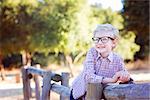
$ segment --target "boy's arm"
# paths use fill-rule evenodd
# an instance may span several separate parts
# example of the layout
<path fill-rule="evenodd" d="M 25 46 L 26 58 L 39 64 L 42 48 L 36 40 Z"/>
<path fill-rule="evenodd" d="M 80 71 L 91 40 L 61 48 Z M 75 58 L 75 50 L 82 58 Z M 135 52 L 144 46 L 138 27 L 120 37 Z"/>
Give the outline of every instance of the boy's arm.
<path fill-rule="evenodd" d="M 90 49 L 87 54 L 86 57 L 86 59 L 84 65 L 84 71 L 83 71 L 85 74 L 85 78 L 87 82 L 95 82 L 110 83 L 114 83 L 118 80 L 115 78 L 108 78 L 106 77 L 104 78 L 101 76 L 96 75 L 95 72 L 94 65 L 95 67 L 95 63 L 94 59 L 96 58 L 94 58 L 92 49 Z"/>
<path fill-rule="evenodd" d="M 83 73 L 85 73 L 85 78 L 87 82 L 93 82 L 108 83 L 113 83 L 117 82 L 118 78 L 118 76 L 112 77 L 114 78 L 107 78 L 109 77 L 102 78 L 104 77 L 95 74 L 95 68 L 94 70 L 95 62 L 94 58 L 93 54 L 94 56 L 92 49 L 90 49 L 87 53 L 85 62 L 84 63 L 84 68 Z"/>
<path fill-rule="evenodd" d="M 85 80 L 88 82 L 102 82 L 103 77 L 95 74 L 96 71 L 94 67 L 95 67 L 96 62 L 95 58 L 96 60 L 96 53 L 94 48 L 91 48 L 87 53 L 86 58 L 84 64 L 84 68 L 83 73 L 85 73 Z"/>
<path fill-rule="evenodd" d="M 120 81 L 124 83 L 125 82 L 129 81 L 130 79 L 130 75 L 127 71 L 123 70 L 122 71 L 116 72 L 116 74 L 115 75 L 119 77 L 118 81 Z"/>
<path fill-rule="evenodd" d="M 85 73 L 85 78 L 87 82 L 101 82 L 102 81 L 102 77 L 95 74 L 95 69 L 94 68 L 95 64 L 94 51 L 92 47 L 87 53 L 86 58 L 84 64 L 84 68 L 83 73 Z"/>
<path fill-rule="evenodd" d="M 130 77 L 130 75 L 126 68 L 125 69 L 125 65 L 124 62 L 122 58 L 120 58 L 119 67 L 119 71 L 114 74 L 120 78 L 118 80 L 122 82 L 126 82 L 129 81 Z"/>

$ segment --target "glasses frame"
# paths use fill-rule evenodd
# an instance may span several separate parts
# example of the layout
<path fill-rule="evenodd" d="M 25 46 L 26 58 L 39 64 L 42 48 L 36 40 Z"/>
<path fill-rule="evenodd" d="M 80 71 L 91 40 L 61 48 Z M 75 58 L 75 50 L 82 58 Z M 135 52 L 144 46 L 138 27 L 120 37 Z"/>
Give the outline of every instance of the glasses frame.
<path fill-rule="evenodd" d="M 114 40 L 114 38 L 108 37 L 93 37 L 92 39 L 96 45 L 97 43 L 98 45 L 99 41 L 102 41 L 100 42 L 104 44 L 107 43 L 109 40 L 110 38 L 110 40 Z M 103 38 L 108 38 L 108 39 L 107 41 L 104 41 Z"/>

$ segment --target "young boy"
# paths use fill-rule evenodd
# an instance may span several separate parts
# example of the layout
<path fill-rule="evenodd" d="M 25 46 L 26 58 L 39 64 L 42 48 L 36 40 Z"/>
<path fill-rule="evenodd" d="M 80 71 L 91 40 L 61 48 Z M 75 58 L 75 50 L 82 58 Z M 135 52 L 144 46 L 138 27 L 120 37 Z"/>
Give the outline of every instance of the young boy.
<path fill-rule="evenodd" d="M 119 38 L 119 32 L 115 27 L 110 24 L 101 24 L 100 26 L 99 24 L 93 33 L 93 37 L 92 39 L 94 43 L 94 47 L 90 48 L 90 49 L 87 53 L 86 58 L 84 64 L 84 68 L 80 75 L 75 79 L 72 85 L 71 91 L 71 95 L 70 99 L 73 100 L 77 100 L 85 98 L 85 97 L 82 96 L 85 95 L 85 91 L 87 90 L 87 83 L 92 82 L 98 82 L 104 84 L 110 83 L 114 83 L 118 81 L 125 82 L 129 81 L 130 77 L 129 73 L 127 71 L 124 66 L 124 62 L 122 58 L 118 55 L 116 53 L 112 52 L 116 45 Z"/>

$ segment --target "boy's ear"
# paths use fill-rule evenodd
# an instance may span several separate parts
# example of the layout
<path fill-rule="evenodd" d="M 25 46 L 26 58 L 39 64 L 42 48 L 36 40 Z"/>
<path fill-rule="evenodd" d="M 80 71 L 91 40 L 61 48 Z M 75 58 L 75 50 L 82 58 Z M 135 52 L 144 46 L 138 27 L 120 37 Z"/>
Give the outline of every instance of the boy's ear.
<path fill-rule="evenodd" d="M 114 49 L 116 46 L 116 44 L 113 43 L 112 46 Z"/>
<path fill-rule="evenodd" d="M 112 42 L 112 47 L 115 48 L 117 44 L 117 40 L 115 38 Z"/>

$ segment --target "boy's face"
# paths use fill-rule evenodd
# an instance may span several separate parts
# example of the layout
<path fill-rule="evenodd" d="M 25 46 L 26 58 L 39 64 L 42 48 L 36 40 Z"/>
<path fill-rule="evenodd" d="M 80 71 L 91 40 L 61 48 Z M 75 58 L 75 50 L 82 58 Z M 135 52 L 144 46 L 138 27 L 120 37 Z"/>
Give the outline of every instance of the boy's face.
<path fill-rule="evenodd" d="M 100 33 L 95 33 L 93 38 L 92 38 L 94 42 L 96 50 L 100 53 L 102 54 L 105 53 L 110 53 L 111 52 L 113 47 L 115 46 L 114 39 L 110 36 L 108 36 L 110 35 L 106 33 L 102 33 L 98 34 Z"/>

